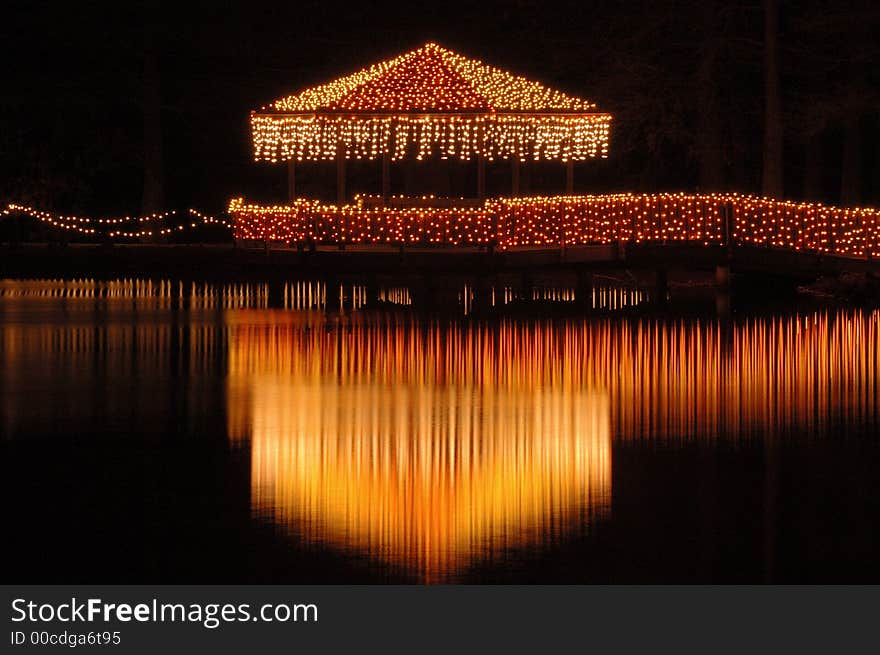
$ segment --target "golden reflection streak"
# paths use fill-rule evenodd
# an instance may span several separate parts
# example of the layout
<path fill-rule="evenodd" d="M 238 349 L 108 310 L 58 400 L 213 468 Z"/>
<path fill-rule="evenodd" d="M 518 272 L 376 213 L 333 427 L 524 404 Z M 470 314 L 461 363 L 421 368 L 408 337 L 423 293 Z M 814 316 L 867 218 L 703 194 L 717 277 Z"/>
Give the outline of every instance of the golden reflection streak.
<path fill-rule="evenodd" d="M 368 553 L 428 582 L 444 578 L 469 563 L 476 553 L 487 557 L 501 549 L 554 538 L 571 513 L 585 506 L 588 512 L 605 513 L 610 503 L 610 438 L 607 422 L 607 400 L 599 395 L 551 393 L 478 393 L 474 389 L 397 387 L 393 392 L 374 384 L 339 385 L 314 381 L 289 382 L 260 376 L 251 381 L 260 387 L 252 412 L 252 504 L 257 513 L 301 533 L 308 539 Z"/>
<path fill-rule="evenodd" d="M 616 320 L 418 326 L 385 318 L 331 328 L 323 315 L 259 311 L 221 312 L 226 330 L 210 322 L 141 321 L 132 311 L 180 307 L 221 309 L 262 302 L 264 290 L 245 285 L 208 289 L 136 280 L 0 283 L 0 385 L 3 435 L 27 434 L 35 421 L 50 414 L 68 421 L 121 416 L 144 403 L 160 406 L 173 400 L 156 394 L 149 382 L 167 380 L 170 365 L 191 371 L 190 411 L 201 411 L 200 375 L 215 373 L 229 332 L 229 428 L 232 436 L 253 438 L 255 463 L 263 460 L 265 472 L 254 471 L 255 509 L 270 510 L 270 490 L 288 485 L 291 472 L 271 457 L 292 437 L 289 396 L 315 393 L 348 441 L 305 429 L 299 448 L 321 453 L 319 463 L 340 472 L 360 461 L 367 433 L 385 457 L 388 478 L 408 482 L 427 477 L 450 489 L 486 471 L 508 470 L 506 498 L 520 498 L 534 479 L 537 492 L 520 528 L 499 521 L 489 526 L 504 533 L 482 552 L 522 543 L 538 521 L 554 527 L 577 501 L 566 501 L 578 475 L 586 475 L 585 508 L 604 516 L 611 479 L 607 439 L 705 440 L 779 436 L 806 439 L 819 435 L 835 438 L 851 428 L 864 432 L 878 426 L 879 313 L 851 310 L 729 322 L 707 321 Z M 573 424 L 599 426 L 585 438 L 586 459 L 573 459 L 565 438 L 549 442 L 547 435 L 581 432 Z M 462 442 L 483 448 L 466 476 L 456 456 L 467 452 Z M 470 486 L 467 493 L 483 494 L 467 506 L 496 507 L 486 488 Z M 546 468 L 534 473 L 510 449 L 523 451 Z M 465 537 L 448 547 L 457 554 L 479 532 L 457 528 Z M 440 555 L 422 559 L 417 570 L 438 572 Z M 448 518 L 432 525 L 448 534 L 462 524 Z M 101 398 L 95 397 L 90 379 L 104 380 Z M 321 516 L 314 510 L 311 536 L 319 535 Z M 314 485 L 306 496 L 316 505 L 322 487 Z M 170 360 L 167 353 L 187 348 L 187 358 Z M 434 497 L 410 496 L 423 510 Z M 403 473 L 398 466 L 400 453 L 411 453 Z M 547 403 L 561 405 L 560 415 L 544 412 Z M 372 423 L 394 427 L 386 438 Z M 281 505 L 276 515 L 292 516 L 292 508 Z M 450 494 L 442 507 L 457 508 Z M 570 423 L 563 431 L 554 426 L 565 419 Z M 441 560 L 459 567 L 464 559 Z M 142 389 L 126 382 L 144 380 Z M 357 514 L 344 515 L 357 526 Z"/>
<path fill-rule="evenodd" d="M 543 323 L 506 321 L 495 325 L 417 327 L 408 323 L 388 322 L 354 323 L 340 330 L 326 330 L 321 316 L 313 316 L 311 326 L 293 323 L 280 312 L 245 312 L 231 331 L 230 369 L 233 376 L 270 372 L 281 377 L 315 376 L 346 381 L 378 380 L 390 386 L 403 383 L 419 386 L 446 384 L 515 388 L 558 387 L 607 391 L 613 431 L 617 439 L 733 439 L 770 432 L 798 432 L 801 436 L 822 433 L 835 424 L 859 425 L 867 420 L 876 422 L 880 373 L 880 312 L 850 310 L 771 318 L 755 318 L 730 323 L 713 320 L 611 320 Z"/>
<path fill-rule="evenodd" d="M 418 326 L 387 330 L 363 325 L 350 332 L 326 330 L 313 316 L 309 329 L 297 324 L 235 325 L 230 336 L 229 417 L 231 434 L 252 439 L 252 505 L 255 511 L 307 539 L 358 552 L 386 561 L 395 570 L 428 582 L 446 579 L 473 562 L 491 558 L 502 550 L 551 541 L 572 530 L 583 530 L 594 517 L 606 514 L 610 507 L 610 443 L 608 399 L 604 394 L 557 385 L 534 387 L 476 376 L 444 379 L 436 367 L 444 360 L 453 373 L 473 351 L 473 339 L 487 346 L 490 334 L 475 335 L 455 328 L 445 338 L 422 340 Z M 373 369 L 360 368 L 365 362 L 394 351 L 401 355 L 396 362 L 382 361 Z"/>
<path fill-rule="evenodd" d="M 877 423 L 878 315 L 849 312 L 747 321 L 739 324 L 655 320 L 479 325 L 418 325 L 386 319 L 329 326 L 321 316 L 271 312 L 237 313 L 230 331 L 228 419 L 232 438 L 252 440 L 252 508 L 307 539 L 360 550 L 429 581 L 451 576 L 474 559 L 490 558 L 501 549 L 527 546 L 548 534 L 551 541 L 560 538 L 579 509 L 587 512 L 585 523 L 610 511 L 610 439 L 736 439 L 787 433 L 826 433 L 831 425 Z"/>

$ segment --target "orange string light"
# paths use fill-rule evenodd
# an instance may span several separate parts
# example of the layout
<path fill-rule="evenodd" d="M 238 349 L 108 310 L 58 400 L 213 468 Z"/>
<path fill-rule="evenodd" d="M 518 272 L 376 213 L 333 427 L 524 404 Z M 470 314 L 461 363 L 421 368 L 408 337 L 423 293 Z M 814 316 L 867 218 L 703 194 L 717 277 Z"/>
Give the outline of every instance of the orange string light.
<path fill-rule="evenodd" d="M 869 208 L 837 208 L 814 203 L 800 203 L 732 193 L 718 194 L 671 194 L 665 193 L 505 198 L 489 199 L 479 206 L 433 207 L 416 199 L 407 199 L 410 206 L 382 205 L 365 196 L 357 197 L 355 204 L 339 206 L 306 199 L 295 200 L 291 205 L 263 206 L 248 204 L 241 198 L 231 200 L 228 210 L 234 221 L 235 238 L 287 242 L 472 244 L 493 244 L 502 249 L 520 246 L 606 244 L 618 242 L 636 243 L 673 241 L 715 245 L 737 243 L 855 257 L 880 256 L 880 211 Z"/>

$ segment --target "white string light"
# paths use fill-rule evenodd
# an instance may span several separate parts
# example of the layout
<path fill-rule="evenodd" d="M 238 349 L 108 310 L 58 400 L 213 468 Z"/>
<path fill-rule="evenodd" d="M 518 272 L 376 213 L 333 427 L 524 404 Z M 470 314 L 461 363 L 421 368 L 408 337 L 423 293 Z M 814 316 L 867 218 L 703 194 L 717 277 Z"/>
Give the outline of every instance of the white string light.
<path fill-rule="evenodd" d="M 113 229 L 106 230 L 105 226 L 140 224 L 167 219 L 179 215 L 176 210 L 152 214 L 144 217 L 135 217 L 97 218 L 69 215 L 58 215 L 28 206 L 11 203 L 0 213 L 0 217 L 16 214 L 24 215 L 55 228 L 86 235 L 105 235 L 111 238 L 139 238 L 183 232 L 204 225 L 217 225 L 230 230 L 234 227 L 231 222 L 203 214 L 194 209 L 189 209 L 187 213 L 195 220 L 176 226 L 137 230 Z"/>

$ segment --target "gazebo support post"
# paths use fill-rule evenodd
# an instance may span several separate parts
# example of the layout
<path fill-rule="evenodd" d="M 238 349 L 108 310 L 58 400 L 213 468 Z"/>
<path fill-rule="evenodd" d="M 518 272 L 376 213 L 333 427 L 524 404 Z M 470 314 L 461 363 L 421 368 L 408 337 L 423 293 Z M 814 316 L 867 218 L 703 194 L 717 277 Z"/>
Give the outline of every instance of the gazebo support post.
<path fill-rule="evenodd" d="M 574 164 L 573 160 L 569 159 L 566 163 L 566 195 L 573 195 L 574 179 Z"/>
<path fill-rule="evenodd" d="M 337 148 L 336 163 L 336 176 L 337 180 L 336 184 L 337 188 L 337 205 L 341 206 L 345 204 L 346 196 L 346 178 L 345 155 L 341 146 Z"/>
<path fill-rule="evenodd" d="M 295 178 L 295 161 L 291 158 L 288 162 L 287 178 L 288 198 L 289 203 L 293 203 L 296 197 Z"/>
<path fill-rule="evenodd" d="M 486 166 L 485 157 L 481 154 L 477 154 L 477 196 L 479 200 L 484 200 L 486 197 L 485 178 Z"/>
<path fill-rule="evenodd" d="M 512 197 L 518 197 L 520 193 L 520 162 L 518 157 L 514 156 L 511 161 L 512 181 Z"/>
<path fill-rule="evenodd" d="M 381 183 L 382 185 L 381 190 L 383 203 L 387 203 L 390 196 L 390 156 L 387 152 L 382 155 L 381 167 L 382 166 L 381 172 L 382 178 Z"/>

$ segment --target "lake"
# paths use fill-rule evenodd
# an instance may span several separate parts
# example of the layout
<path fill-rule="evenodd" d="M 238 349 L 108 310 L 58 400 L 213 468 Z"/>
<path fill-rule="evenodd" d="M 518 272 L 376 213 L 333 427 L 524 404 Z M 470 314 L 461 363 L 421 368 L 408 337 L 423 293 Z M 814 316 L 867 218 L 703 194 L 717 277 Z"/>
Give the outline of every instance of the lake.
<path fill-rule="evenodd" d="M 536 291 L 534 310 L 476 316 L 468 314 L 468 289 L 462 289 L 460 313 L 414 312 L 406 288 L 381 289 L 378 304 L 369 304 L 359 287 L 344 288 L 327 309 L 327 290 L 307 281 L 287 283 L 279 296 L 263 285 L 88 279 L 0 281 L 0 445 L 2 449 L 7 582 L 124 583 L 432 583 L 877 582 L 880 515 L 880 311 L 855 308 L 800 306 L 686 317 L 639 308 L 645 298 L 636 290 L 598 289 L 587 316 L 546 310 L 574 298 L 568 290 Z M 508 290 L 491 291 L 500 309 L 508 300 Z"/>

